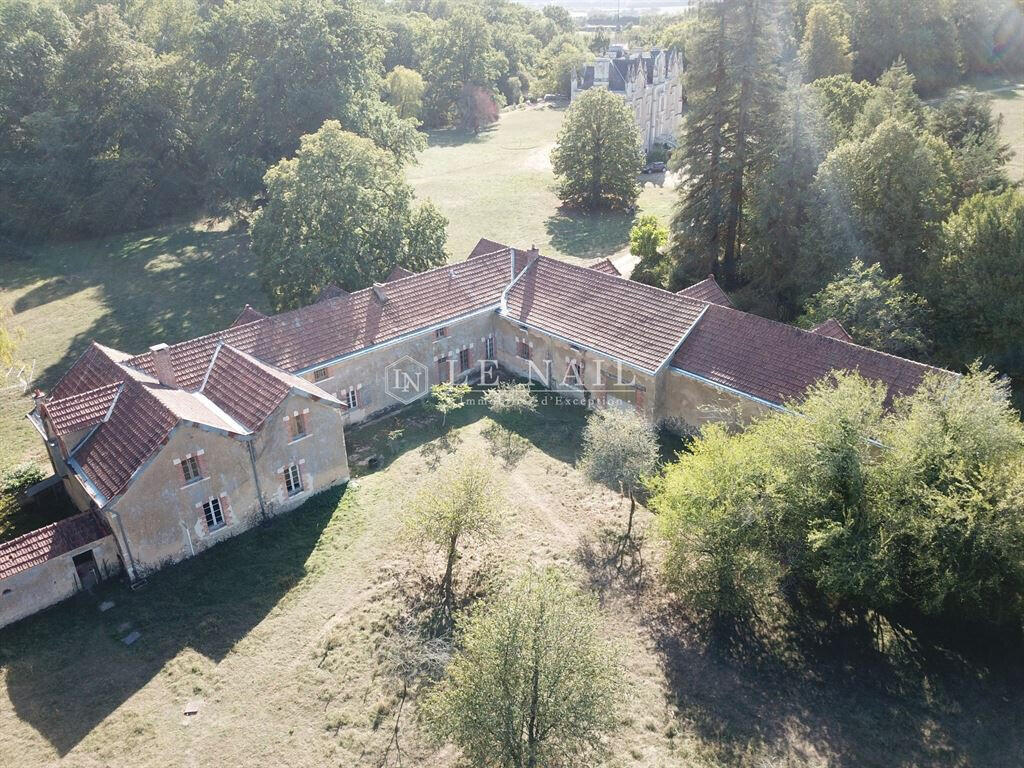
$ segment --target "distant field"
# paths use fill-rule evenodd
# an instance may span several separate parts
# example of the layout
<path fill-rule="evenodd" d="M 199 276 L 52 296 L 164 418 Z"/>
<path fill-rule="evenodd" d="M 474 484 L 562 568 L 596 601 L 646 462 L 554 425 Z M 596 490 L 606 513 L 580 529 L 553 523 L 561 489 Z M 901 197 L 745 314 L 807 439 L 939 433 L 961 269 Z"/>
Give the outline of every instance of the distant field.
<path fill-rule="evenodd" d="M 1015 156 L 1010 160 L 1009 168 L 1011 177 L 1016 180 L 1024 180 L 1024 83 L 1017 83 L 994 89 L 990 91 L 994 110 L 1003 116 L 1003 136 L 1015 152 Z"/>
<path fill-rule="evenodd" d="M 407 176 L 421 198 L 430 198 L 449 219 L 448 249 L 453 259 L 463 259 L 480 237 L 525 247 L 535 244 L 546 254 L 573 259 L 591 259 L 621 252 L 628 244 L 628 234 L 634 216 L 628 214 L 574 215 L 560 210 L 549 156 L 566 110 L 547 106 L 505 112 L 496 126 L 474 138 L 447 130 L 430 133 L 430 144 L 417 165 L 411 167 Z M 667 221 L 675 197 L 671 188 L 647 184 L 639 203 L 642 212 L 653 213 Z"/>

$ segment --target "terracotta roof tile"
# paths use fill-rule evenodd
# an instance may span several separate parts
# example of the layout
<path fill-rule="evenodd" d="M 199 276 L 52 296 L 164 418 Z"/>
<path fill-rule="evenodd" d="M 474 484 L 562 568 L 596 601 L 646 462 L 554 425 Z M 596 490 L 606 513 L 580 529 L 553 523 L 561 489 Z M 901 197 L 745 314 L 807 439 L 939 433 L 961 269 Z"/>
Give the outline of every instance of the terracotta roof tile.
<path fill-rule="evenodd" d="M 53 400 L 61 399 L 122 381 L 125 374 L 116 361 L 130 357 L 122 353 L 102 346 L 93 341 L 89 347 L 55 384 L 49 394 Z"/>
<path fill-rule="evenodd" d="M 391 282 L 406 277 L 410 277 L 416 273 L 397 265 L 391 270 L 384 282 Z"/>
<path fill-rule="evenodd" d="M 264 319 L 268 316 L 251 307 L 248 303 L 247 303 L 241 312 L 231 324 L 231 327 L 242 325 L 259 320 Z"/>
<path fill-rule="evenodd" d="M 841 323 L 833 318 L 831 318 L 810 330 L 811 333 L 829 337 L 852 343 L 854 339 L 846 330 Z"/>
<path fill-rule="evenodd" d="M 122 386 L 121 381 L 110 384 L 75 395 L 46 402 L 45 407 L 56 434 L 62 436 L 87 428 L 99 422 L 105 417 Z"/>
<path fill-rule="evenodd" d="M 333 283 L 329 283 L 321 289 L 317 297 L 316 301 L 323 301 L 329 299 L 347 296 L 350 294 L 339 286 Z"/>
<path fill-rule="evenodd" d="M 507 252 L 511 247 L 485 238 L 481 238 L 471 252 L 468 258 L 473 258 L 502 251 Z"/>
<path fill-rule="evenodd" d="M 888 403 L 894 397 L 912 392 L 929 371 L 953 376 L 947 371 L 911 361 L 711 303 L 707 311 L 674 356 L 672 366 L 778 405 L 801 398 L 809 386 L 834 371 L 850 371 L 888 385 Z"/>
<path fill-rule="evenodd" d="M 128 379 L 108 420 L 101 423 L 89 439 L 85 441 L 74 457 L 88 477 L 108 500 L 122 490 L 131 477 L 166 439 L 169 432 L 180 419 L 173 413 L 142 384 Z"/>
<path fill-rule="evenodd" d="M 676 293 L 683 296 L 705 302 L 717 304 L 728 307 L 732 307 L 733 303 L 726 293 L 722 290 L 713 276 L 710 276 L 704 280 L 681 290 Z"/>
<path fill-rule="evenodd" d="M 609 258 L 604 258 L 587 266 L 590 268 L 613 276 L 621 277 L 623 275 Z"/>
<path fill-rule="evenodd" d="M 649 371 L 655 371 L 666 361 L 693 325 L 705 305 L 660 289 L 614 277 L 592 269 L 572 265 L 545 257 L 536 258 L 508 292 L 507 315 L 512 320 L 528 324 L 615 357 Z"/>
<path fill-rule="evenodd" d="M 0 580 L 106 537 L 110 532 L 96 513 L 90 511 L 64 519 L 23 535 L 0 545 Z"/>
<path fill-rule="evenodd" d="M 251 431 L 256 430 L 266 418 L 285 398 L 290 390 L 287 385 L 261 368 L 252 364 L 250 359 L 225 344 L 218 349 L 201 392 L 225 411 Z"/>

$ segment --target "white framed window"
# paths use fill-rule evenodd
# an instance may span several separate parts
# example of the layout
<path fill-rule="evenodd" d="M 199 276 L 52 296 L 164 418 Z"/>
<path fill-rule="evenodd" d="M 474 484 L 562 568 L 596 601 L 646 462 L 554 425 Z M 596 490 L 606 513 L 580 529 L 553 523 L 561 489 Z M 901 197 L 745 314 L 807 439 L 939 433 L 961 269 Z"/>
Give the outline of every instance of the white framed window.
<path fill-rule="evenodd" d="M 202 504 L 206 525 L 208 530 L 215 530 L 225 525 L 220 499 L 215 497 Z"/>
<path fill-rule="evenodd" d="M 189 456 L 181 460 L 181 467 L 185 483 L 189 484 L 202 479 L 201 471 L 199 465 L 197 456 Z"/>
<path fill-rule="evenodd" d="M 346 405 L 349 410 L 353 410 L 359 408 L 359 389 L 354 386 L 350 386 L 348 389 L 342 392 L 341 401 Z"/>
<path fill-rule="evenodd" d="M 323 381 L 330 378 L 330 371 L 329 367 L 324 367 L 313 370 L 313 378 L 314 382 L 318 382 Z"/>
<path fill-rule="evenodd" d="M 289 495 L 293 495 L 302 491 L 302 482 L 299 467 L 295 464 L 290 464 L 285 470 L 285 480 L 286 490 Z"/>

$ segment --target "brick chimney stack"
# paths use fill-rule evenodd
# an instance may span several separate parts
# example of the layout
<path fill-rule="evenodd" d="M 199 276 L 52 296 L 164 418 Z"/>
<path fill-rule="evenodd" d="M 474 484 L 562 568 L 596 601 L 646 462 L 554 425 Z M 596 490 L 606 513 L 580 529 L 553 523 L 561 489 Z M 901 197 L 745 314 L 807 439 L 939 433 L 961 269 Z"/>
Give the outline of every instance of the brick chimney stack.
<path fill-rule="evenodd" d="M 156 373 L 156 377 L 161 384 L 170 388 L 176 388 L 176 379 L 170 357 L 168 344 L 162 343 L 150 347 L 153 358 Z"/>

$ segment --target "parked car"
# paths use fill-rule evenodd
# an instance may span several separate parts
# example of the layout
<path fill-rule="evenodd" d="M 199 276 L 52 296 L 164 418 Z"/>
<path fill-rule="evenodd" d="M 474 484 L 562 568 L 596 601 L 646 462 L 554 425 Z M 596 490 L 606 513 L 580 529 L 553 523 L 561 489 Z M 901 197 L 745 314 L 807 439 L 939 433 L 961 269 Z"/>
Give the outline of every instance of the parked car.
<path fill-rule="evenodd" d="M 665 162 L 659 162 L 650 162 L 645 165 L 642 170 L 642 174 L 646 175 L 651 174 L 665 173 L 667 167 Z"/>

